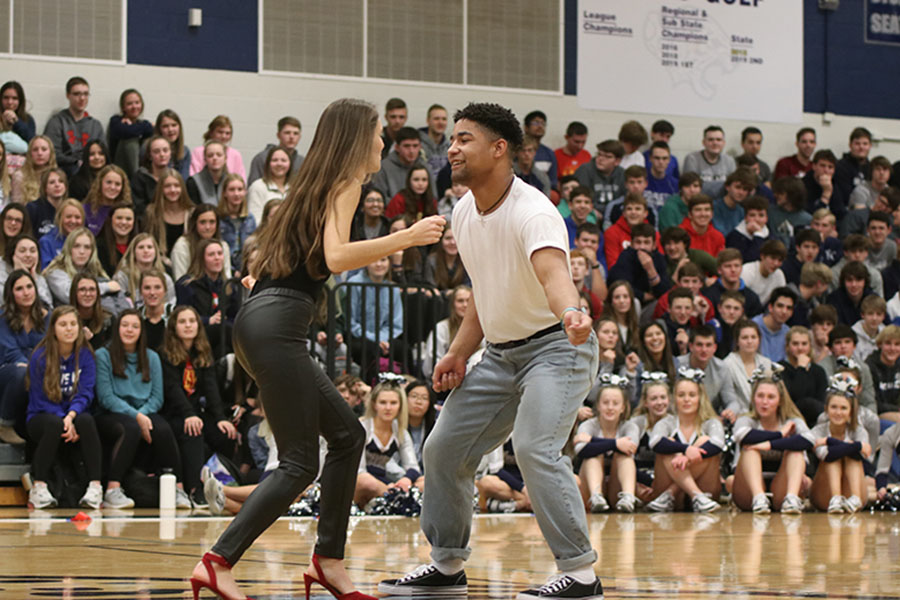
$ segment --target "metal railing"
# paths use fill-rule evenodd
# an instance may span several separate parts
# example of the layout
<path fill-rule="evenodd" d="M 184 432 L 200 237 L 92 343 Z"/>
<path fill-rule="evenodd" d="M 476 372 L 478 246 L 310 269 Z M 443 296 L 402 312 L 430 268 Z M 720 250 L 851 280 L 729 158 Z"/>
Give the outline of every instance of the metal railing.
<path fill-rule="evenodd" d="M 342 282 L 328 290 L 326 331 L 327 337 L 325 366 L 327 375 L 333 379 L 339 374 L 336 367 L 336 334 L 341 332 L 348 351 L 347 366 L 355 354 L 362 373 L 366 373 L 373 361 L 376 373 L 400 367 L 401 372 L 420 376 L 423 362 L 423 346 L 430 345 L 430 359 L 433 367 L 437 348 L 436 323 L 446 317 L 447 304 L 439 289 L 427 284 L 401 285 L 389 283 Z M 383 341 L 388 341 L 387 364 L 379 360 L 382 356 L 372 356 L 366 343 L 368 331 L 365 306 L 374 301 L 374 340 L 376 347 Z M 361 328 L 360 336 L 356 337 L 351 334 L 351 318 L 358 309 Z M 381 340 L 380 322 L 387 310 L 388 340 Z M 394 318 L 397 310 L 403 310 L 403 331 L 395 331 Z M 359 290 L 358 307 L 353 305 L 354 289 Z M 385 288 L 390 288 L 385 302 L 380 291 Z M 395 299 L 394 289 L 400 291 L 399 307 Z"/>

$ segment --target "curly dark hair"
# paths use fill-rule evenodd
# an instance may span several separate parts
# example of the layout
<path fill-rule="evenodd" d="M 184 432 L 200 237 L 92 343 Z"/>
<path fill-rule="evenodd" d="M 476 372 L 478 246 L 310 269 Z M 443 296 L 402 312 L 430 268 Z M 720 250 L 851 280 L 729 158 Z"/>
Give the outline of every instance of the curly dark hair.
<path fill-rule="evenodd" d="M 462 109 L 457 111 L 454 116 L 454 122 L 464 119 L 475 122 L 507 141 L 511 153 L 515 153 L 523 142 L 523 134 L 518 120 L 512 111 L 495 103 L 471 103 Z"/>

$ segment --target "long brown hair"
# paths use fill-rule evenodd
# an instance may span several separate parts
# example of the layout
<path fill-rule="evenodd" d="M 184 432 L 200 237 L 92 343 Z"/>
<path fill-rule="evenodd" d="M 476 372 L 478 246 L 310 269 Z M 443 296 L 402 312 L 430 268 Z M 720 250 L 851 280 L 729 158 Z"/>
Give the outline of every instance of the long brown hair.
<path fill-rule="evenodd" d="M 164 193 L 165 181 L 170 178 L 176 179 L 181 189 L 181 193 L 178 203 L 180 208 L 188 214 L 195 206 L 188 196 L 185 183 L 181 175 L 178 171 L 169 168 L 165 170 L 159 179 L 156 187 L 153 200 L 147 208 L 144 229 L 156 239 L 161 252 L 165 255 L 169 249 L 166 231 L 166 223 L 164 218 L 166 201 Z"/>
<path fill-rule="evenodd" d="M 456 270 L 452 274 L 446 263 L 449 257 L 443 245 L 443 239 L 448 233 L 452 235 L 452 230 L 448 225 L 444 231 L 441 240 L 432 252 L 434 256 L 435 265 L 434 272 L 435 283 L 439 289 L 451 289 L 462 284 L 465 279 L 465 269 L 458 254 L 454 258 L 454 262 L 456 266 Z"/>
<path fill-rule="evenodd" d="M 180 118 L 176 112 L 170 109 L 165 109 L 158 114 L 154 128 L 156 134 L 162 135 L 161 127 L 163 118 L 167 118 L 176 122 L 179 128 L 179 134 L 177 139 L 172 147 L 172 159 L 179 162 L 185 154 L 183 125 Z"/>
<path fill-rule="evenodd" d="M 193 364 L 203 368 L 212 366 L 213 362 L 212 350 L 201 319 L 196 309 L 188 305 L 180 305 L 173 310 L 168 319 L 166 325 L 163 343 L 161 350 L 162 357 L 173 365 L 179 365 L 191 359 Z M 197 335 L 189 352 L 185 347 L 182 341 L 178 336 L 176 327 L 178 316 L 185 311 L 193 312 L 198 326 Z"/>
<path fill-rule="evenodd" d="M 118 197 L 113 200 L 111 206 L 119 202 L 123 202 L 129 204 L 133 204 L 128 176 L 121 168 L 113 164 L 106 164 L 97 174 L 92 183 L 89 191 L 84 201 L 84 205 L 90 205 L 92 212 L 96 214 L 100 206 L 106 204 L 107 201 L 102 193 L 102 183 L 106 176 L 111 172 L 116 173 L 121 179 L 122 183 L 122 187 Z"/>
<path fill-rule="evenodd" d="M 134 308 L 128 308 L 121 312 L 114 325 L 114 329 L 108 349 L 113 375 L 120 378 L 127 378 L 125 350 L 119 330 L 122 319 L 128 316 L 136 316 L 141 325 L 141 332 L 137 342 L 136 350 L 137 358 L 137 371 L 142 377 L 142 382 L 149 382 L 151 377 L 148 353 L 146 346 L 146 329 L 139 310 Z"/>
<path fill-rule="evenodd" d="M 405 188 L 398 193 L 404 198 L 404 215 L 410 220 L 414 222 L 424 217 L 437 214 L 435 197 L 432 188 L 432 179 L 431 174 L 427 167 L 423 165 L 415 165 L 407 172 Z M 416 194 L 411 187 L 412 174 L 418 171 L 425 171 L 428 180 L 428 184 L 425 191 L 421 194 Z M 420 200 L 422 203 L 422 210 L 420 214 L 418 205 Z"/>
<path fill-rule="evenodd" d="M 610 317 L 618 323 L 618 319 L 612 301 L 613 294 L 618 288 L 622 287 L 626 289 L 631 300 L 628 312 L 625 315 L 625 326 L 628 332 L 627 339 L 622 342 L 632 347 L 638 347 L 639 322 L 637 311 L 634 306 L 635 294 L 633 288 L 629 282 L 624 280 L 618 280 L 609 285 L 607 296 L 607 300 L 604 304 L 601 316 L 606 317 Z M 670 377 L 674 374 L 670 373 Z"/>
<path fill-rule="evenodd" d="M 187 273 L 189 282 L 203 278 L 206 274 L 205 255 L 206 249 L 211 245 L 216 244 L 220 246 L 224 252 L 224 245 L 222 241 L 217 239 L 211 238 L 212 239 L 201 240 L 194 249 L 191 258 L 190 264 Z M 225 274 L 224 269 L 219 274 L 218 279 L 225 280 Z"/>
<path fill-rule="evenodd" d="M 41 348 L 45 349 L 45 367 L 43 381 L 43 392 L 51 402 L 58 404 L 62 401 L 62 393 L 60 383 L 60 353 L 59 346 L 55 333 L 55 325 L 60 318 L 68 314 L 74 314 L 79 323 L 76 307 L 68 305 L 55 308 L 50 317 L 48 328 L 43 338 L 36 346 L 34 352 Z M 79 366 L 81 350 L 86 347 L 93 355 L 93 351 L 85 338 L 83 329 L 79 326 L 77 337 L 73 347 L 74 363 L 74 374 L 73 389 L 77 390 L 81 372 Z M 26 389 L 30 388 L 30 378 L 26 378 Z"/>
<path fill-rule="evenodd" d="M 26 320 L 30 318 L 33 329 L 39 331 L 44 331 L 44 310 L 38 292 L 37 285 L 34 278 L 28 271 L 21 269 L 16 269 L 8 276 L 3 293 L 3 315 L 12 331 L 18 333 L 23 332 Z M 33 305 L 23 312 L 15 302 L 13 289 L 17 281 L 23 277 L 28 277 L 35 289 L 35 299 Z"/>
<path fill-rule="evenodd" d="M 32 227 L 29 214 L 26 208 L 23 204 L 15 202 L 9 202 L 0 213 L 0 253 L 5 255 L 7 246 L 14 238 L 8 239 L 5 234 L 4 225 L 5 219 L 8 213 L 13 210 L 17 211 L 21 214 L 23 219 L 22 228 L 18 235 L 32 235 Z"/>
<path fill-rule="evenodd" d="M 378 113 L 373 105 L 359 100 L 341 99 L 329 105 L 322 115 L 309 151 L 294 180 L 285 204 L 279 211 L 279 218 L 261 234 L 258 257 L 251 265 L 251 273 L 256 280 L 267 276 L 275 279 L 287 276 L 301 263 L 311 278 L 320 279 L 329 275 L 325 260 L 323 238 L 327 217 L 335 212 L 335 200 L 340 190 L 355 184 L 361 168 L 367 164 L 371 156 L 374 133 L 378 124 Z"/>
<path fill-rule="evenodd" d="M 70 289 L 69 300 L 69 304 L 77 309 L 78 305 L 77 296 L 77 292 L 78 286 L 81 281 L 88 280 L 93 283 L 97 291 L 91 310 L 91 316 L 86 320 L 84 320 L 84 326 L 88 327 L 94 334 L 98 333 L 103 327 L 106 320 L 111 314 L 102 307 L 101 302 L 101 298 L 98 281 L 95 277 L 86 273 L 77 273 L 73 279 Z"/>
<path fill-rule="evenodd" d="M 116 238 L 112 225 L 113 219 L 117 211 L 122 210 L 130 210 L 134 219 L 132 228 L 128 236 L 128 243 L 130 243 L 138 233 L 138 222 L 133 204 L 122 202 L 118 202 L 113 205 L 107 218 L 104 223 L 102 228 L 97 237 L 97 241 L 103 240 L 104 245 L 106 264 L 117 265 L 119 261 Z"/>
<path fill-rule="evenodd" d="M 457 296 L 460 292 L 467 292 L 471 294 L 472 292 L 471 287 L 464 285 L 459 285 L 453 289 L 449 299 L 449 306 L 450 306 L 448 319 L 449 331 L 449 339 L 452 341 L 455 337 L 464 318 L 457 315 L 455 309 L 455 303 Z"/>

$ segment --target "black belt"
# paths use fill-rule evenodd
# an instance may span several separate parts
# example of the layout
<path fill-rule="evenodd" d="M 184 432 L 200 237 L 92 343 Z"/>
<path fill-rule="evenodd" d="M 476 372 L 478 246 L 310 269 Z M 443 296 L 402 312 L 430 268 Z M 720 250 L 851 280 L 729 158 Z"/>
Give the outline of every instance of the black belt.
<path fill-rule="evenodd" d="M 491 343 L 490 345 L 494 348 L 501 350 L 506 350 L 516 348 L 524 345 L 527 343 L 553 333 L 563 331 L 562 323 L 556 323 L 556 324 L 541 330 L 524 339 L 514 340 L 502 343 Z"/>

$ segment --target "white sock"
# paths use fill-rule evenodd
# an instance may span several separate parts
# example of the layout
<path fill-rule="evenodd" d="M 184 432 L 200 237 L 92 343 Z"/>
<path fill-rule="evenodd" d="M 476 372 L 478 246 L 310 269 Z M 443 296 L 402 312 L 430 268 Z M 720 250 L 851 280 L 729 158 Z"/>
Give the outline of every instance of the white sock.
<path fill-rule="evenodd" d="M 563 571 L 563 574 L 571 577 L 580 583 L 585 584 L 590 584 L 596 580 L 596 575 L 591 565 L 578 569 Z"/>
<path fill-rule="evenodd" d="M 102 486 L 100 482 L 90 482 L 88 487 L 91 488 L 96 488 L 101 490 L 102 492 Z"/>
<path fill-rule="evenodd" d="M 33 487 L 36 488 L 47 488 L 47 486 L 46 482 L 40 481 L 34 481 L 33 483 Z"/>
<path fill-rule="evenodd" d="M 463 570 L 464 564 L 464 559 L 448 559 L 440 561 L 434 560 L 431 562 L 437 569 L 441 573 L 448 576 L 453 575 Z"/>

